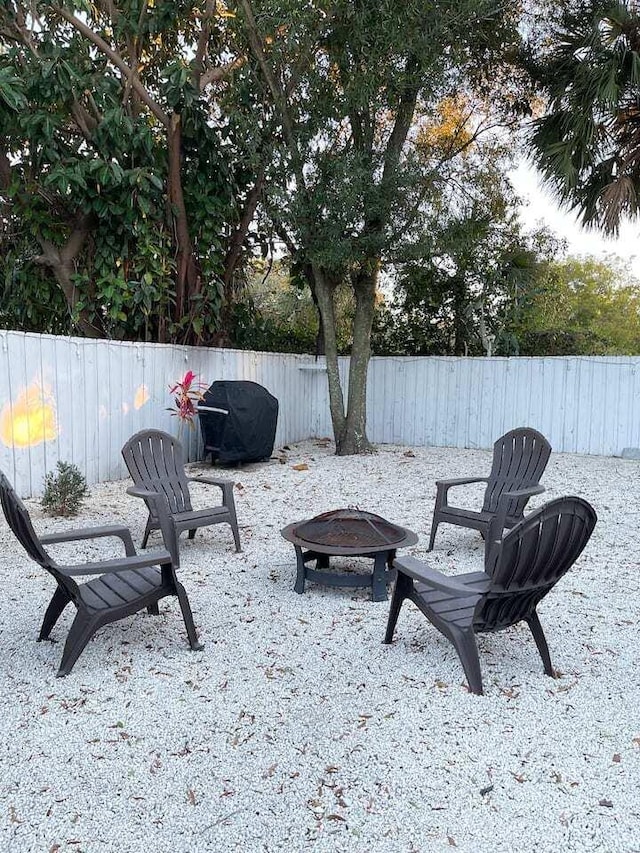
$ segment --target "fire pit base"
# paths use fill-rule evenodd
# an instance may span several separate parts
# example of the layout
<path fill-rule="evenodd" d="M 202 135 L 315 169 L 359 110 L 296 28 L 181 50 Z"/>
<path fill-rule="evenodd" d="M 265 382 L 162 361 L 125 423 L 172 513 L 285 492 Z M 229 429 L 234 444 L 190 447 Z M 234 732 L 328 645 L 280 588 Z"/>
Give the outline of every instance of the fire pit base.
<path fill-rule="evenodd" d="M 383 551 L 373 555 L 354 554 L 353 556 L 362 556 L 373 557 L 374 563 L 373 570 L 365 574 L 361 574 L 330 571 L 329 555 L 310 551 L 303 551 L 299 546 L 295 546 L 297 562 L 297 575 L 294 587 L 295 593 L 304 594 L 306 580 L 334 587 L 371 588 L 373 601 L 382 601 L 387 600 L 387 586 L 395 577 L 396 572 L 392 567 L 392 563 L 395 556 L 395 550 Z M 306 564 L 312 560 L 316 560 L 316 568 L 311 568 Z"/>
<path fill-rule="evenodd" d="M 321 543 L 310 541 L 309 530 L 314 520 L 290 524 L 281 531 L 283 537 L 294 544 L 297 564 L 297 573 L 294 591 L 300 594 L 304 593 L 306 580 L 334 587 L 371 588 L 373 601 L 385 601 L 387 597 L 387 584 L 396 577 L 392 565 L 397 549 L 415 544 L 418 540 L 416 533 L 367 513 L 361 513 L 357 521 L 361 523 L 363 516 L 373 520 L 377 528 L 371 535 L 375 536 L 379 529 L 393 529 L 393 541 L 378 541 L 368 544 L 363 541 L 356 543 L 357 536 L 345 526 L 345 511 L 335 511 L 319 517 L 322 521 L 322 535 L 325 541 Z M 374 562 L 372 571 L 364 574 L 331 571 L 330 556 L 364 557 L 371 558 Z M 316 565 L 312 568 L 306 564 L 314 561 Z M 300 537 L 304 532 L 305 538 Z"/>

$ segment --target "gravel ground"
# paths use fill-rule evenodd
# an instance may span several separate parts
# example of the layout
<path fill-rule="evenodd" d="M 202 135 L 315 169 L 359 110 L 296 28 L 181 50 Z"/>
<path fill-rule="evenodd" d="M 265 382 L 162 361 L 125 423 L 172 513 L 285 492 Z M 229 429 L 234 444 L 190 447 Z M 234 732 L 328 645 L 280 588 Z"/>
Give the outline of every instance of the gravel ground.
<path fill-rule="evenodd" d="M 638 670 L 638 518 L 640 503 L 639 463 L 620 459 L 553 454 L 545 476 L 546 494 L 531 503 L 571 492 L 588 498 L 596 508 L 600 521 L 581 559 L 539 608 L 559 678 L 546 678 L 531 636 L 523 626 L 478 640 L 486 696 L 470 695 L 454 649 L 410 604 L 404 606 L 393 645 L 381 645 L 388 608 L 363 592 L 309 585 L 303 597 L 294 594 L 294 548 L 278 534 L 284 524 L 341 506 L 358 505 L 415 530 L 420 539 L 410 552 L 448 574 L 482 567 L 482 541 L 473 531 L 442 525 L 432 554 L 426 555 L 436 478 L 487 473 L 491 459 L 488 451 L 383 446 L 375 455 L 337 459 L 327 442 L 308 441 L 282 451 L 280 460 L 232 471 L 244 551 L 235 555 L 226 525 L 200 530 L 193 542 L 183 541 L 181 573 L 205 650 L 190 652 L 176 601 L 164 599 L 159 618 L 141 614 L 98 631 L 67 678 L 55 679 L 72 607 L 52 632 L 56 642 L 35 644 L 40 622 L 54 582 L 24 555 L 4 524 L 0 525 L 0 677 L 2 684 L 0 763 L 0 846 L 9 851 L 240 851 L 439 851 L 640 851 L 640 678 Z M 79 523 L 126 522 L 140 542 L 145 517 L 141 503 L 125 495 L 125 481 L 93 487 Z M 116 554 L 117 542 L 80 543 L 72 561 Z M 29 502 L 35 526 L 42 531 L 74 525 L 45 518 L 37 502 Z M 481 493 L 473 487 L 459 491 L 460 500 L 474 501 Z M 207 505 L 206 487 L 194 488 L 194 504 Z"/>

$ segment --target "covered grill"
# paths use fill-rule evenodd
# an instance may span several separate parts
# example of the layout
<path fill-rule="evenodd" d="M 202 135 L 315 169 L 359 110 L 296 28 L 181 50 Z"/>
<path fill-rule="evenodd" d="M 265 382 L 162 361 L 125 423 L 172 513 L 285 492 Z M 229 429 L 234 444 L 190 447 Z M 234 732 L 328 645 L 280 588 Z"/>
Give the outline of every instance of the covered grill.
<path fill-rule="evenodd" d="M 216 381 L 208 389 L 198 407 L 198 413 L 205 451 L 205 457 L 210 454 L 212 463 L 218 461 L 224 464 L 258 461 L 269 458 L 273 450 L 278 414 L 278 400 L 259 384 L 249 381 Z"/>

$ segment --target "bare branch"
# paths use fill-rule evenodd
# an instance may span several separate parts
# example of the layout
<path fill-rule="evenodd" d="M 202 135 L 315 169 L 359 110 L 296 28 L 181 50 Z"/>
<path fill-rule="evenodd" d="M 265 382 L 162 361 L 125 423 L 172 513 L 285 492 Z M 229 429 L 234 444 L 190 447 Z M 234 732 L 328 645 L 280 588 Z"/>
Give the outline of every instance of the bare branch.
<path fill-rule="evenodd" d="M 79 310 L 76 315 L 79 298 L 78 290 L 73 280 L 74 260 L 82 248 L 91 230 L 91 218 L 87 216 L 80 216 L 77 221 L 67 242 L 62 248 L 58 248 L 55 244 L 41 237 L 37 238 L 42 250 L 42 254 L 34 258 L 35 262 L 51 269 L 66 299 L 70 312 L 74 317 L 78 327 L 87 337 L 104 337 L 102 330 L 95 326 L 90 319 L 86 309 Z"/>
<path fill-rule="evenodd" d="M 53 9 L 98 48 L 124 75 L 141 99 L 165 127 L 169 127 L 170 121 L 169 117 L 149 94 L 134 72 L 116 51 L 111 48 L 109 44 L 80 20 L 63 8 L 57 6 Z"/>
<path fill-rule="evenodd" d="M 239 57 L 222 66 L 211 68 L 201 74 L 199 80 L 199 87 L 200 91 L 204 90 L 206 86 L 212 83 L 218 82 L 231 74 L 235 70 L 243 66 L 246 61 L 246 57 Z"/>
<path fill-rule="evenodd" d="M 137 80 L 139 79 L 138 70 L 139 65 L 140 43 L 141 39 L 129 36 L 127 40 L 129 55 L 130 66 Z M 147 0 L 141 3 L 140 13 L 138 17 L 137 28 L 137 32 L 141 31 L 144 18 L 147 8 Z M 132 86 L 131 79 L 127 79 L 122 99 L 123 108 L 129 99 Z M 136 116 L 139 111 L 139 96 L 134 92 L 135 97 L 132 100 L 132 111 Z"/>
<path fill-rule="evenodd" d="M 38 55 L 36 48 L 33 43 L 31 30 L 27 24 L 27 17 L 23 8 L 19 0 L 15 1 L 15 11 L 13 16 L 9 13 L 4 12 L 2 15 L 8 17 L 8 28 L 3 30 L 3 35 L 12 41 L 18 41 L 22 43 L 36 56 Z M 36 20 L 35 12 L 32 17 Z"/>
<path fill-rule="evenodd" d="M 205 65 L 205 57 L 211 30 L 210 23 L 216 10 L 216 0 L 207 0 L 205 10 L 202 16 L 202 27 L 198 41 L 193 66 L 193 82 L 196 88 L 200 91 L 204 88 L 201 84 L 201 78 Z"/>
<path fill-rule="evenodd" d="M 240 4 L 245 14 L 248 31 L 249 41 L 253 52 L 260 66 L 263 75 L 282 120 L 284 136 L 293 160 L 294 173 L 301 189 L 306 189 L 306 184 L 292 119 L 290 115 L 285 93 L 279 84 L 265 56 L 250 0 L 240 0 Z"/>
<path fill-rule="evenodd" d="M 394 125 L 388 140 L 384 156 L 384 165 L 381 185 L 385 185 L 392 180 L 400 160 L 401 153 L 413 120 L 419 89 L 419 84 L 415 83 L 403 92 L 397 111 Z M 408 77 L 415 71 L 417 64 L 416 58 L 412 56 L 407 58 L 405 72 Z"/>
<path fill-rule="evenodd" d="M 226 286 L 230 285 L 237 265 L 240 258 L 243 244 L 254 216 L 255 212 L 265 181 L 265 166 L 261 165 L 255 182 L 247 197 L 242 217 L 231 239 L 225 260 L 223 280 Z"/>
<path fill-rule="evenodd" d="M 479 125 L 474 132 L 455 149 L 450 146 L 446 153 L 440 157 L 424 177 L 423 187 L 412 209 L 402 223 L 402 231 L 406 231 L 411 226 L 418 216 L 421 206 L 431 188 L 431 183 L 440 173 L 445 164 L 461 154 L 475 143 L 479 137 L 497 127 L 504 127 L 504 125 L 498 123 L 494 124 Z M 391 235 L 391 243 L 400 238 L 397 230 Z M 450 177 L 451 182 L 456 180 Z M 469 192 L 465 189 L 465 194 Z"/>
<path fill-rule="evenodd" d="M 98 126 L 98 122 L 75 98 L 71 106 L 71 112 L 78 127 L 87 141 L 91 140 L 93 133 Z"/>
<path fill-rule="evenodd" d="M 5 190 L 9 187 L 11 175 L 11 167 L 10 162 L 4 147 L 0 147 L 0 190 Z M 0 142 L 4 142 L 4 140 L 0 140 Z"/>

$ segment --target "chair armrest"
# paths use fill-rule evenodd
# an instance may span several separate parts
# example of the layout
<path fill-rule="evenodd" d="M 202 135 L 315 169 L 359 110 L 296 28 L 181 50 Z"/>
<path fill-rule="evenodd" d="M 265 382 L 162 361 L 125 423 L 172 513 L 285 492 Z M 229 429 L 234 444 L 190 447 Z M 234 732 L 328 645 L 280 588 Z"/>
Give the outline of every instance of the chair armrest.
<path fill-rule="evenodd" d="M 230 509 L 235 513 L 234 487 L 235 485 L 234 481 L 223 479 L 224 480 L 206 477 L 188 477 L 186 481 L 193 483 L 199 483 L 207 485 L 214 485 L 220 488 L 222 492 L 222 506 Z"/>
<path fill-rule="evenodd" d="M 172 556 L 168 550 L 160 549 L 143 554 L 117 559 L 67 566 L 57 566 L 64 575 L 69 577 L 98 574 L 115 573 L 157 565 L 171 564 L 173 560 Z"/>
<path fill-rule="evenodd" d="M 160 492 L 148 490 L 138 486 L 127 487 L 127 493 L 135 497 L 139 497 L 145 500 L 150 511 L 157 517 L 165 547 L 169 551 L 172 556 L 174 567 L 179 568 L 179 552 L 178 539 L 166 496 Z"/>
<path fill-rule="evenodd" d="M 502 493 L 499 501 L 505 500 L 518 499 L 524 497 L 530 497 L 534 495 L 544 493 L 546 488 L 540 484 L 539 484 L 528 487 L 524 487 L 520 489 Z"/>
<path fill-rule="evenodd" d="M 466 478 L 456 478 L 436 481 L 437 490 L 436 499 L 436 512 L 447 506 L 449 489 L 453 487 L 484 482 L 488 482 L 488 477 L 468 477 Z"/>
<path fill-rule="evenodd" d="M 216 486 L 220 488 L 222 492 L 222 502 L 224 507 L 234 507 L 234 481 L 223 479 L 224 480 L 206 477 L 188 477 L 186 481 L 190 482 Z"/>
<path fill-rule="evenodd" d="M 150 500 L 155 502 L 161 496 L 159 492 L 146 489 L 139 486 L 131 486 L 126 489 L 127 494 L 132 496 L 141 498 L 144 500 Z"/>
<path fill-rule="evenodd" d="M 480 482 L 488 482 L 488 477 L 467 477 L 465 478 L 455 478 L 435 481 L 437 486 L 443 486 L 447 488 Z"/>
<path fill-rule="evenodd" d="M 476 587 L 472 588 L 458 581 L 454 577 L 450 577 L 428 567 L 424 562 L 412 557 L 405 556 L 394 560 L 393 565 L 397 570 L 417 581 L 427 584 L 433 588 L 467 597 L 477 596 L 483 592 Z M 487 588 L 491 580 L 487 575 Z"/>
<path fill-rule="evenodd" d="M 214 485 L 219 487 L 222 489 L 229 486 L 233 487 L 234 483 L 233 481 L 226 479 L 218 479 L 207 477 L 187 477 L 187 482 L 199 483 L 209 485 Z"/>
<path fill-rule="evenodd" d="M 487 539 L 488 542 L 492 538 L 502 538 L 502 532 L 506 525 L 506 520 L 508 513 L 508 506 L 511 501 L 525 498 L 529 498 L 537 494 L 541 494 L 545 491 L 545 487 L 539 484 L 514 490 L 503 492 L 499 497 L 496 511 L 489 528 Z"/>
<path fill-rule="evenodd" d="M 104 526 L 90 527 L 79 529 L 72 529 L 44 535 L 39 537 L 41 544 L 52 544 L 77 541 L 88 539 L 107 537 L 115 537 L 119 538 L 124 542 L 126 556 L 134 556 L 136 553 L 129 528 L 119 525 L 106 525 Z"/>

